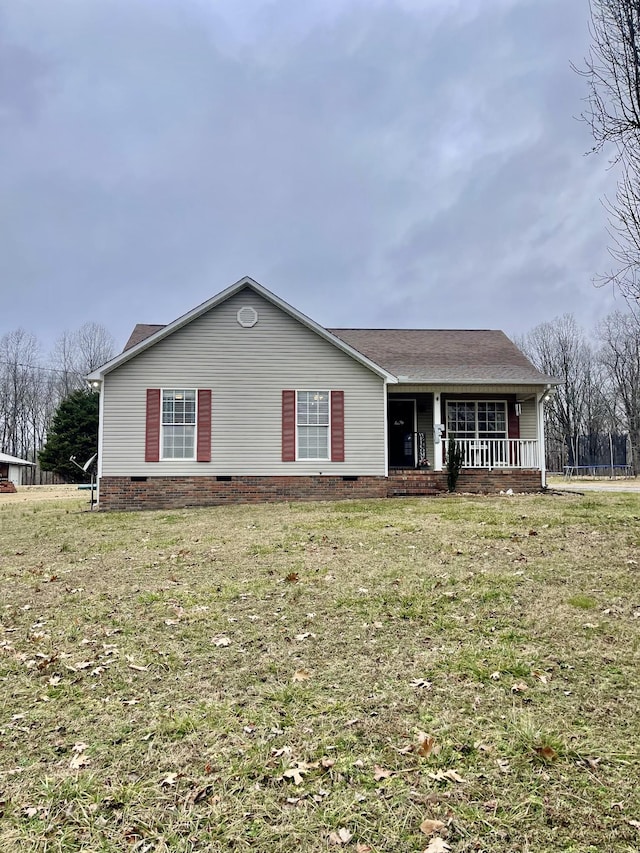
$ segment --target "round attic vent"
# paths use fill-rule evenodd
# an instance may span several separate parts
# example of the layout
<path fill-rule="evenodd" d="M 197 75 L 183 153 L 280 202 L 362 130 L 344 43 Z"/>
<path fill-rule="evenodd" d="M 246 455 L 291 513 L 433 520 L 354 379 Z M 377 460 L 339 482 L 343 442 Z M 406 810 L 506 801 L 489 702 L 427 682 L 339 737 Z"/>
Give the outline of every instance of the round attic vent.
<path fill-rule="evenodd" d="M 237 315 L 237 321 L 242 327 L 249 328 L 254 326 L 258 320 L 258 313 L 253 307 L 245 306 L 238 310 Z"/>

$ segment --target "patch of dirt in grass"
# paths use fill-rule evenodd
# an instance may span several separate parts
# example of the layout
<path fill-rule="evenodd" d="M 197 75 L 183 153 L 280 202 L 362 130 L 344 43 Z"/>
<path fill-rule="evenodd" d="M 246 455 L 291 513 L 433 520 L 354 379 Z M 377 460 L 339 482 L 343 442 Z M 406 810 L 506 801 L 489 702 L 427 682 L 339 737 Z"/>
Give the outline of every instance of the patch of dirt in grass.
<path fill-rule="evenodd" d="M 80 503 L 0 506 L 0 850 L 318 851 L 323 850 L 424 851 L 432 838 L 420 826 L 431 819 L 451 851 L 590 850 L 632 851 L 639 846 L 640 795 L 638 791 L 640 601 L 638 597 L 640 500 L 636 495 L 544 496 L 233 507 L 130 514 L 80 512 Z"/>

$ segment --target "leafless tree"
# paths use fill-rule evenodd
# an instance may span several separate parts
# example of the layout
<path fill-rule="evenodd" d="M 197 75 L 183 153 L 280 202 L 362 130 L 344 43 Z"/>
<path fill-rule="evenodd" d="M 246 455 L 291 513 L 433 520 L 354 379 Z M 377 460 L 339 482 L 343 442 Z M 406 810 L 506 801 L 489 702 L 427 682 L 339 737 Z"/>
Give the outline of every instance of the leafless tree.
<path fill-rule="evenodd" d="M 33 335 L 22 328 L 3 334 L 0 340 L 0 450 L 22 458 L 35 460 L 37 451 L 44 441 L 48 424 L 59 400 L 56 375 L 41 364 L 41 351 L 39 343 Z"/>
<path fill-rule="evenodd" d="M 636 474 L 640 473 L 640 335 L 637 324 L 629 314 L 615 312 L 603 320 L 597 327 L 597 332 L 601 345 L 599 356 L 607 376 L 617 416 L 628 433 L 630 438 L 634 470 Z"/>
<path fill-rule="evenodd" d="M 607 142 L 613 142 L 620 155 L 637 156 L 640 148 L 640 0 L 590 0 L 590 28 L 592 43 L 589 55 L 585 61 L 585 69 L 576 69 L 587 78 L 589 86 L 588 108 L 584 117 L 589 121 L 598 151 Z"/>
<path fill-rule="evenodd" d="M 545 408 L 547 447 L 556 464 L 580 465 L 579 444 L 582 436 L 597 435 L 606 429 L 607 407 L 601 392 L 601 384 L 594 352 L 583 331 L 578 327 L 573 316 L 566 314 L 549 322 L 540 324 L 518 341 L 521 348 L 542 372 L 562 380 Z"/>
<path fill-rule="evenodd" d="M 43 362 L 40 344 L 34 335 L 20 328 L 0 336 L 0 451 L 35 461 L 39 449 L 43 447 L 50 422 L 59 403 L 73 391 L 84 386 L 86 374 L 113 356 L 115 348 L 112 337 L 104 327 L 94 323 L 87 323 L 76 331 L 62 333 L 47 364 Z"/>
<path fill-rule="evenodd" d="M 640 144 L 640 0 L 590 0 L 591 49 L 582 68 L 576 68 L 589 82 L 588 106 L 583 116 L 589 123 L 595 140 L 594 150 L 600 151 L 610 142 L 613 147 L 613 160 L 619 163 L 622 173 L 615 199 L 606 203 L 609 212 L 612 243 L 609 251 L 616 265 L 611 272 L 601 276 L 601 283 L 609 282 L 616 286 L 628 302 L 639 323 L 638 302 L 640 295 Z"/>
<path fill-rule="evenodd" d="M 73 332 L 64 331 L 55 344 L 51 356 L 51 363 L 59 372 L 59 379 L 61 395 L 66 397 L 73 391 L 83 387 L 86 374 L 108 361 L 115 353 L 115 344 L 112 336 L 104 326 L 89 321 Z"/>

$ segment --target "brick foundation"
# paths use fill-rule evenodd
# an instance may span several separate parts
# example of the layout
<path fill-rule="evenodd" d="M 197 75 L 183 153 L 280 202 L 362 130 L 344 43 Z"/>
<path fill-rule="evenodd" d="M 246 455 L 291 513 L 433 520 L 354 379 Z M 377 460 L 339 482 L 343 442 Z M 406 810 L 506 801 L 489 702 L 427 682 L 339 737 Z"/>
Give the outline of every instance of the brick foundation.
<path fill-rule="evenodd" d="M 460 474 L 457 485 L 457 491 L 461 492 L 484 493 L 497 493 L 511 489 L 515 492 L 526 493 L 538 492 L 542 490 L 542 484 L 541 471 L 533 469 L 517 469 L 495 469 L 491 470 L 479 469 L 464 469 Z M 446 488 L 446 471 L 443 476 Z"/>
<path fill-rule="evenodd" d="M 233 503 L 327 500 L 435 495 L 446 491 L 446 473 L 407 469 L 392 472 L 388 478 L 380 476 L 363 476 L 355 478 L 336 476 L 282 476 L 234 477 L 225 480 L 207 476 L 189 477 L 101 477 L 99 487 L 99 505 L 101 510 L 136 510 L 219 505 Z M 495 493 L 511 489 L 515 492 L 533 492 L 541 490 L 541 473 L 536 470 L 522 469 L 468 470 L 461 472 L 458 482 L 458 492 Z"/>
<path fill-rule="evenodd" d="M 15 484 L 11 481 L 7 479 L 0 479 L 0 493 L 16 493 L 17 490 Z"/>
<path fill-rule="evenodd" d="M 542 490 L 541 471 L 533 469 L 463 469 L 458 479 L 456 492 L 479 494 L 493 494 L 511 489 L 515 492 L 536 492 Z M 425 470 L 404 469 L 391 471 L 388 481 L 388 496 L 434 495 L 447 491 L 447 471 L 435 472 Z"/>

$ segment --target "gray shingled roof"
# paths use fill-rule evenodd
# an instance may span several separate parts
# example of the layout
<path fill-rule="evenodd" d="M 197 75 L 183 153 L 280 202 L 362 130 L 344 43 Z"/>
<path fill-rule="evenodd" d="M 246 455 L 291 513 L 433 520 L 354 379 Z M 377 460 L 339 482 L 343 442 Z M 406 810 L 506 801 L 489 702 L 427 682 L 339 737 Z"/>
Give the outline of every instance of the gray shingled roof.
<path fill-rule="evenodd" d="M 126 351 L 139 343 L 158 331 L 164 328 L 164 325 L 152 324 L 136 324 L 127 342 L 124 347 L 123 352 Z"/>
<path fill-rule="evenodd" d="M 435 330 L 413 329 L 327 329 L 334 335 L 375 363 L 404 382 L 455 383 L 546 384 L 555 380 L 539 372 L 507 336 L 499 330 Z M 129 349 L 165 327 L 157 324 L 137 324 L 123 350 Z"/>
<path fill-rule="evenodd" d="M 331 333 L 404 382 L 459 383 L 545 384 L 554 380 L 538 371 L 525 356 L 503 332 L 495 330 L 349 329 L 328 329 Z"/>

